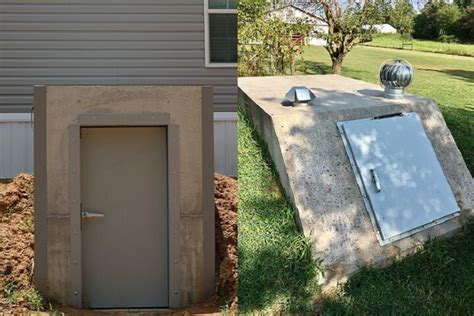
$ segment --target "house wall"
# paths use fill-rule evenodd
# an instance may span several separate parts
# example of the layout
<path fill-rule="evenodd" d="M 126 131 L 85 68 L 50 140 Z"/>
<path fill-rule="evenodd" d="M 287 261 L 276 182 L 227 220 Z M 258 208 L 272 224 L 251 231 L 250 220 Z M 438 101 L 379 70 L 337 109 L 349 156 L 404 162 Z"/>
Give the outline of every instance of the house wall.
<path fill-rule="evenodd" d="M 237 113 L 227 112 L 220 112 L 218 113 L 214 113 L 214 167 L 216 172 L 230 176 L 237 176 Z"/>
<path fill-rule="evenodd" d="M 130 0 L 0 0 L 0 113 L 30 113 L 33 103 L 33 85 L 208 85 L 214 88 L 214 112 L 235 112 L 237 103 L 237 76 L 235 68 L 205 68 L 204 0 L 134 0 L 132 6 Z M 237 158 L 218 154 L 216 158 L 227 157 L 232 161 L 217 161 L 217 165 L 231 165 Z M 7 143 L 15 143 L 27 138 L 13 135 Z M 233 175 L 232 170 L 217 168 L 218 172 Z M 218 139 L 216 144 L 231 142 L 230 138 L 225 141 Z M 7 128 L 0 124 L 0 134 Z"/>
<path fill-rule="evenodd" d="M 21 172 L 32 173 L 33 171 L 33 127 L 31 121 L 31 115 L 28 113 L 12 114 L 10 113 L 6 114 L 0 113 L 0 179 L 11 178 Z"/>
<path fill-rule="evenodd" d="M 132 6 L 128 0 L 105 0 L 89 1 L 73 0 L 0 0 L 0 112 L 29 112 L 32 105 L 33 85 L 100 84 L 126 84 L 145 85 L 154 84 L 177 85 L 210 85 L 214 87 L 214 101 L 215 111 L 222 112 L 235 111 L 237 102 L 236 68 L 204 68 L 204 0 L 134 0 Z"/>

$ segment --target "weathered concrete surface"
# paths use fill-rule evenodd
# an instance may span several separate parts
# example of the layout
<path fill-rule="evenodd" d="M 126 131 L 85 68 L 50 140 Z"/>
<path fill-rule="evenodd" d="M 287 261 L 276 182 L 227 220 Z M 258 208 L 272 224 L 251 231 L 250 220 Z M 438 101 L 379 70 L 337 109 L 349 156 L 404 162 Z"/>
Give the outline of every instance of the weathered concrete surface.
<path fill-rule="evenodd" d="M 39 136 L 35 149 L 46 152 L 46 156 L 41 155 L 39 165 L 43 168 L 37 168 L 37 184 L 35 219 L 36 224 L 35 247 L 38 253 L 35 259 L 35 269 L 40 275 L 35 280 L 41 280 L 39 287 L 47 297 L 64 304 L 69 304 L 70 290 L 70 253 L 71 249 L 70 232 L 70 208 L 69 135 L 68 129 L 71 124 L 77 124 L 79 115 L 89 113 L 170 113 L 171 122 L 179 126 L 179 166 L 180 180 L 179 184 L 180 236 L 178 243 L 181 250 L 181 297 L 183 305 L 200 302 L 214 287 L 214 244 L 213 227 L 206 227 L 206 218 L 214 218 L 213 199 L 213 168 L 200 168 L 205 164 L 202 158 L 212 156 L 212 148 L 208 155 L 203 153 L 209 140 L 204 137 L 203 128 L 212 128 L 212 103 L 209 103 L 209 109 L 203 109 L 203 93 L 201 87 L 157 86 L 49 86 L 40 88 L 41 99 L 36 104 L 35 112 L 39 113 L 35 120 L 35 128 L 46 128 L 44 140 Z M 207 127 L 202 126 L 203 111 L 209 117 L 211 124 Z M 212 231 L 212 237 L 206 237 L 206 231 Z"/>
<path fill-rule="evenodd" d="M 448 236 L 461 229 L 464 220 L 474 214 L 474 187 L 472 178 L 436 104 L 431 100 L 411 95 L 402 100 L 391 100 L 383 98 L 383 91 L 379 86 L 335 75 L 303 76 L 239 78 L 239 102 L 249 111 L 259 133 L 268 145 L 270 153 L 275 163 L 285 192 L 297 212 L 299 224 L 305 234 L 312 242 L 315 257 L 322 258 L 327 271 L 321 281 L 327 288 L 344 281 L 362 265 L 368 263 L 384 265 L 390 262 L 393 258 L 413 252 L 419 244 L 433 237 Z M 414 112 L 418 113 L 450 185 L 462 210 L 462 215 L 442 224 L 382 247 L 378 244 L 374 230 L 364 204 L 336 125 L 338 121 L 366 118 L 398 112 Z M 281 105 L 284 95 L 291 87 L 300 85 L 309 87 L 318 96 L 313 107 L 285 107 Z"/>

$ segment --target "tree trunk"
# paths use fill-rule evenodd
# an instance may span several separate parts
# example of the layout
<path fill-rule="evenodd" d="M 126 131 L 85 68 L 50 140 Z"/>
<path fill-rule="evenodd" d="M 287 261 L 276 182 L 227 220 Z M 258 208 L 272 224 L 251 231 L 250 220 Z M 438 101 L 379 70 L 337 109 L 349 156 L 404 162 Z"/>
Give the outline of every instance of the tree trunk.
<path fill-rule="evenodd" d="M 340 75 L 341 73 L 342 64 L 343 58 L 335 58 L 337 59 L 332 59 L 332 73 Z"/>
<path fill-rule="evenodd" d="M 290 63 L 290 71 L 291 75 L 294 75 L 296 71 L 296 60 L 292 55 Z"/>

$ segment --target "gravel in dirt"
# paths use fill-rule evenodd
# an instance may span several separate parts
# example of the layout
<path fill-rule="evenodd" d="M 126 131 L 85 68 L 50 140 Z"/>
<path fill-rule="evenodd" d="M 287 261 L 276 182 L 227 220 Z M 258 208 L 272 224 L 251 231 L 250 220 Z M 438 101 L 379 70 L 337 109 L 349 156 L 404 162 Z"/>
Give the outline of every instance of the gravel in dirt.
<path fill-rule="evenodd" d="M 237 309 L 237 180 L 217 173 L 215 175 L 215 194 L 216 216 L 216 250 L 217 282 L 217 292 L 220 300 L 226 302 L 230 309 Z"/>
<path fill-rule="evenodd" d="M 33 222 L 33 176 L 25 174 L 20 174 L 9 183 L 0 183 L 0 312 L 9 313 L 19 313 L 24 312 L 34 307 L 32 301 L 37 302 L 34 290 L 32 286 L 33 261 L 34 251 Z"/>
<path fill-rule="evenodd" d="M 9 183 L 0 183 L 0 314 L 20 314 L 37 308 L 41 299 L 34 288 L 32 281 L 34 249 L 33 201 L 33 176 L 25 174 L 20 174 Z M 216 281 L 217 295 L 207 302 L 179 311 L 170 312 L 174 315 L 181 314 L 185 315 L 217 312 L 222 306 L 231 311 L 234 315 L 237 307 L 237 180 L 219 174 L 215 174 L 216 262 Z M 65 308 L 66 314 L 79 312 Z"/>

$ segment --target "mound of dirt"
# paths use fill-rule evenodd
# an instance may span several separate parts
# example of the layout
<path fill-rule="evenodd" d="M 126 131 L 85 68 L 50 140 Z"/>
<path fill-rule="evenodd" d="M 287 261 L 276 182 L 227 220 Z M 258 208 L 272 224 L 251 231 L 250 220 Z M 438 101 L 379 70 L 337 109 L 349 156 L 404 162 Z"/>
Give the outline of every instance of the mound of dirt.
<path fill-rule="evenodd" d="M 33 223 L 33 176 L 25 174 L 21 174 L 14 178 L 12 182 L 5 184 L 0 184 L 0 311 L 7 313 L 18 313 L 26 311 L 32 306 L 27 298 L 33 291 L 32 283 L 33 262 L 34 250 Z"/>
<path fill-rule="evenodd" d="M 215 194 L 216 216 L 216 246 L 217 286 L 217 292 L 221 301 L 227 302 L 229 309 L 237 309 L 237 180 L 215 173 Z"/>

